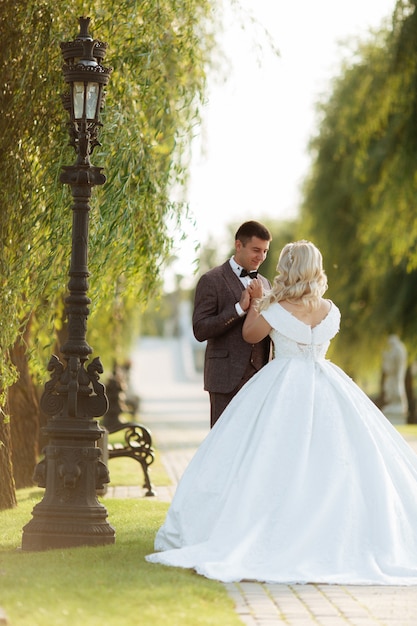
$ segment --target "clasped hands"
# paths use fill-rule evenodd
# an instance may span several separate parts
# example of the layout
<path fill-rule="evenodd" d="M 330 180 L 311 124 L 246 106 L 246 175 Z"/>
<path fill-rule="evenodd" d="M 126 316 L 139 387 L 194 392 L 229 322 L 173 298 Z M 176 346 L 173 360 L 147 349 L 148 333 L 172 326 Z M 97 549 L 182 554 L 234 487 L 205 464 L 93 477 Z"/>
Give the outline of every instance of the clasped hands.
<path fill-rule="evenodd" d="M 262 283 L 260 279 L 256 278 L 257 279 L 252 279 L 248 286 L 243 290 L 241 298 L 239 303 L 243 311 L 247 311 L 253 301 L 262 297 L 263 293 L 263 287 Z"/>

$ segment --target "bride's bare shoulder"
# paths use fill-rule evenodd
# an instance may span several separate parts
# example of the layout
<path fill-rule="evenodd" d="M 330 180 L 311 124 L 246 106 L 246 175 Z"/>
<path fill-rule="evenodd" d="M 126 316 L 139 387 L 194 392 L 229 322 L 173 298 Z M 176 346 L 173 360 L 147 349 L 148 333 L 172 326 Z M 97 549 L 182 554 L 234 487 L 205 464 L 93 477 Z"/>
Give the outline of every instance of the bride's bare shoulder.
<path fill-rule="evenodd" d="M 332 307 L 332 301 L 327 299 L 322 298 L 320 302 L 320 303 L 319 307 L 322 312 L 327 314 L 330 310 Z"/>

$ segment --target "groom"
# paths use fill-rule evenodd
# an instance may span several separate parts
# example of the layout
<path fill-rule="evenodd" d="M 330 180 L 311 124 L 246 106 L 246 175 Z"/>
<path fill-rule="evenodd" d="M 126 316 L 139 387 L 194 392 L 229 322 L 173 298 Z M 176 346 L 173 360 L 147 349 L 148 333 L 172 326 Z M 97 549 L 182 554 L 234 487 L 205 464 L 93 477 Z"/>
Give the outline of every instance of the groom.
<path fill-rule="evenodd" d="M 246 313 L 250 305 L 250 297 L 248 287 L 253 277 L 259 277 L 267 290 L 270 286 L 269 280 L 257 273 L 259 267 L 266 257 L 272 237 L 268 229 L 257 221 L 248 221 L 241 225 L 235 234 L 235 253 L 229 260 L 201 276 L 196 287 L 193 317 L 193 331 L 197 340 L 201 342 L 207 340 L 204 368 L 204 389 L 209 392 L 211 412 L 210 423 L 212 428 L 223 411 L 242 386 L 260 369 L 267 363 L 270 357 L 270 341 L 268 337 L 256 344 L 246 343 L 242 337 L 242 328 Z"/>

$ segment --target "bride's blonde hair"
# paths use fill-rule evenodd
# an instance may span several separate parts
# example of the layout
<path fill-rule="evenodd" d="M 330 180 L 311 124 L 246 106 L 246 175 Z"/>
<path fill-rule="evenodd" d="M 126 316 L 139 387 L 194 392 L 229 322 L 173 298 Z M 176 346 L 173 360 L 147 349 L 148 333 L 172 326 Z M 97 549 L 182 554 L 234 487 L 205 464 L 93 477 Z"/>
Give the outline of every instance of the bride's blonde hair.
<path fill-rule="evenodd" d="M 274 279 L 272 289 L 265 294 L 259 301 L 257 307 L 259 311 L 266 309 L 270 304 L 284 300 L 291 302 L 300 302 L 312 309 L 318 307 L 322 296 L 327 289 L 327 278 L 323 268 L 322 254 L 313 243 L 305 240 L 299 240 L 285 245 L 281 252 L 276 270 L 277 274 Z"/>

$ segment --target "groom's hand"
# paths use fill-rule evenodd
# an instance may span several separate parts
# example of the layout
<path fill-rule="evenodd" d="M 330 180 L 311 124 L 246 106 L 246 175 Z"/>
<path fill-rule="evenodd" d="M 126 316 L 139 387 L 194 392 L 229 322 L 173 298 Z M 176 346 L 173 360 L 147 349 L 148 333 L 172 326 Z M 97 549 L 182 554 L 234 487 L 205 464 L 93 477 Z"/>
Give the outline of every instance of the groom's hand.
<path fill-rule="evenodd" d="M 242 291 L 242 294 L 239 303 L 243 311 L 247 311 L 249 309 L 251 301 L 251 297 L 249 291 L 249 286 Z"/>

